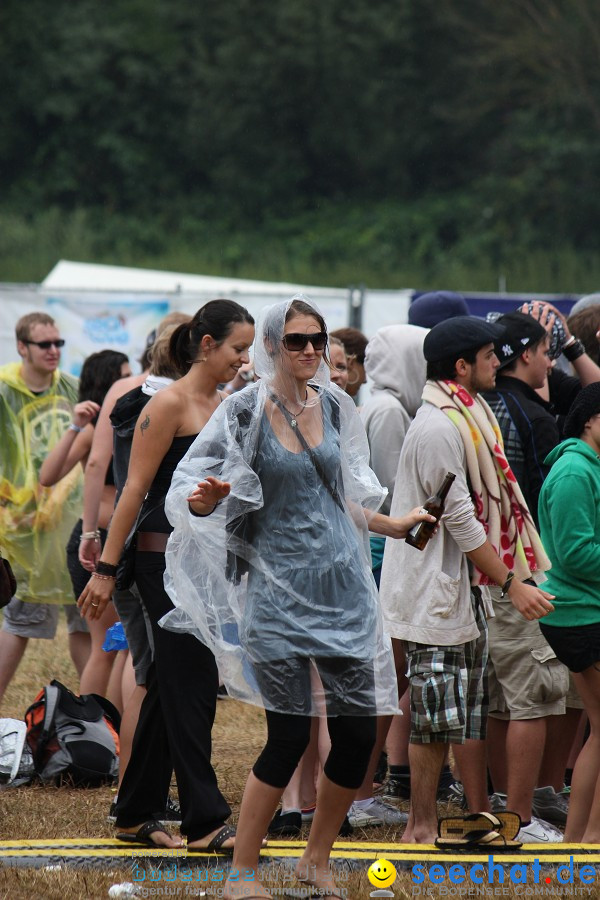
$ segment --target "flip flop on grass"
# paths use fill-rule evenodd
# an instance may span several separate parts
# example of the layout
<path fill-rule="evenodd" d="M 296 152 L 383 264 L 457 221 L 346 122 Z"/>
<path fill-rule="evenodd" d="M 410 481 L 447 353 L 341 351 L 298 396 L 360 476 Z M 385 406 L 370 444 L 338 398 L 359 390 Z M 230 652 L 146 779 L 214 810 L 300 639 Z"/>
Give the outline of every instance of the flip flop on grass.
<path fill-rule="evenodd" d="M 440 838 L 452 838 L 464 836 L 467 832 L 477 829 L 488 830 L 494 830 L 504 837 L 508 841 L 515 839 L 521 827 L 521 819 L 517 813 L 504 811 L 503 812 L 491 813 L 486 812 L 467 814 L 461 816 L 441 817 L 438 823 L 438 833 Z"/>
<path fill-rule="evenodd" d="M 499 852 L 510 850 L 519 849 L 522 845 L 520 841 L 507 840 L 503 835 L 496 831 L 489 829 L 474 829 L 460 836 L 449 838 L 438 837 L 435 842 L 436 847 L 441 849 L 466 850 L 476 850 L 488 852 L 492 849 Z"/>
<path fill-rule="evenodd" d="M 449 838 L 437 838 L 434 845 L 440 849 L 455 850 L 481 851 L 488 853 L 492 850 L 501 852 L 507 850 L 520 848 L 522 843 L 514 841 L 508 841 L 500 834 L 492 829 L 487 831 L 480 829 L 476 829 L 467 833 L 461 837 Z"/>

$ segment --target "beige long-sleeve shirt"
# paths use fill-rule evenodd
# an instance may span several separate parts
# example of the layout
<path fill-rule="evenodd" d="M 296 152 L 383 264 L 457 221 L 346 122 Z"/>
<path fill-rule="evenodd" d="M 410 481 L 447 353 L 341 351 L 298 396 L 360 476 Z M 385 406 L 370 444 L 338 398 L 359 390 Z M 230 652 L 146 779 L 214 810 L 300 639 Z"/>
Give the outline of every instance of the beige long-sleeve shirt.
<path fill-rule="evenodd" d="M 425 404 L 419 410 L 407 433 L 398 466 L 391 512 L 392 517 L 421 504 L 440 487 L 447 472 L 454 472 L 456 478 L 449 492 L 439 530 L 422 552 L 401 541 L 386 540 L 380 591 L 385 628 L 392 637 L 419 643 L 451 646 L 465 643 L 477 637 L 478 631 L 471 607 L 469 569 L 466 553 L 483 545 L 487 539 L 484 527 L 476 518 L 467 483 L 465 449 L 458 429 L 443 412 L 430 404 Z"/>

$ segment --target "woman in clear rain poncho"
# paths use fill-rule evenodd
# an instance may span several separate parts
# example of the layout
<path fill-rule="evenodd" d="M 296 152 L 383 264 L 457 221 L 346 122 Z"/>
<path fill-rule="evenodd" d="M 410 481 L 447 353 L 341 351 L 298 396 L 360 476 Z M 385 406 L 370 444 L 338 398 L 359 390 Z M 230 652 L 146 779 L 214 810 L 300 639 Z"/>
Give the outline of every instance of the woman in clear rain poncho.
<path fill-rule="evenodd" d="M 316 306 L 301 296 L 265 309 L 255 340 L 255 369 L 261 380 L 224 401 L 175 471 L 165 508 L 174 530 L 168 546 L 165 586 L 177 608 L 160 622 L 167 628 L 189 631 L 214 650 L 222 677 L 231 696 L 266 707 L 268 741 L 249 777 L 241 807 L 233 860 L 234 870 L 255 870 L 262 838 L 280 798 L 308 742 L 311 715 L 327 715 L 332 746 L 318 789 L 317 809 L 306 850 L 295 871 L 300 880 L 335 894 L 337 890 L 328 867 L 330 849 L 367 766 L 375 736 L 375 715 L 397 711 L 396 679 L 389 639 L 384 634 L 369 560 L 368 529 L 400 539 L 414 523 L 428 517 L 417 510 L 398 520 L 376 514 L 385 493 L 367 465 L 368 449 L 365 434 L 351 399 L 329 384 L 326 325 Z M 238 898 L 250 885 L 228 878 L 225 896 Z M 269 896 L 253 872 L 254 896 Z"/>

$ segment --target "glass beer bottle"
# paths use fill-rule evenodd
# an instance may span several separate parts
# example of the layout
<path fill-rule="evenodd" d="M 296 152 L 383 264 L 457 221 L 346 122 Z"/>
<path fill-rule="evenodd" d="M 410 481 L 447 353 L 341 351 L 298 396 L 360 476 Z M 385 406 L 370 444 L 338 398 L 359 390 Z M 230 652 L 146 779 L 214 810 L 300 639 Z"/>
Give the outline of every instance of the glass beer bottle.
<path fill-rule="evenodd" d="M 448 471 L 441 486 L 437 492 L 426 500 L 422 508 L 422 512 L 426 512 L 436 517 L 436 523 L 425 521 L 420 522 L 409 531 L 406 537 L 406 542 L 417 549 L 422 551 L 425 547 L 432 536 L 439 520 L 444 510 L 445 502 L 448 492 L 456 476 Z"/>

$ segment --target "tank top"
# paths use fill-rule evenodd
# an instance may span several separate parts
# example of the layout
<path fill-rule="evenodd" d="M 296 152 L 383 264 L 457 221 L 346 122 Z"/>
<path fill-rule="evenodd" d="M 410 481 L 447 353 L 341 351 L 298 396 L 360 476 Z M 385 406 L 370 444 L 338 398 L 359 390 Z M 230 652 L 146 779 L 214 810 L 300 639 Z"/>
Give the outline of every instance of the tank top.
<path fill-rule="evenodd" d="M 164 503 L 166 495 L 170 486 L 173 474 L 177 466 L 197 437 L 197 433 L 174 438 L 170 447 L 161 462 L 142 506 L 138 531 L 149 532 L 171 533 L 173 529 L 164 512 Z"/>

